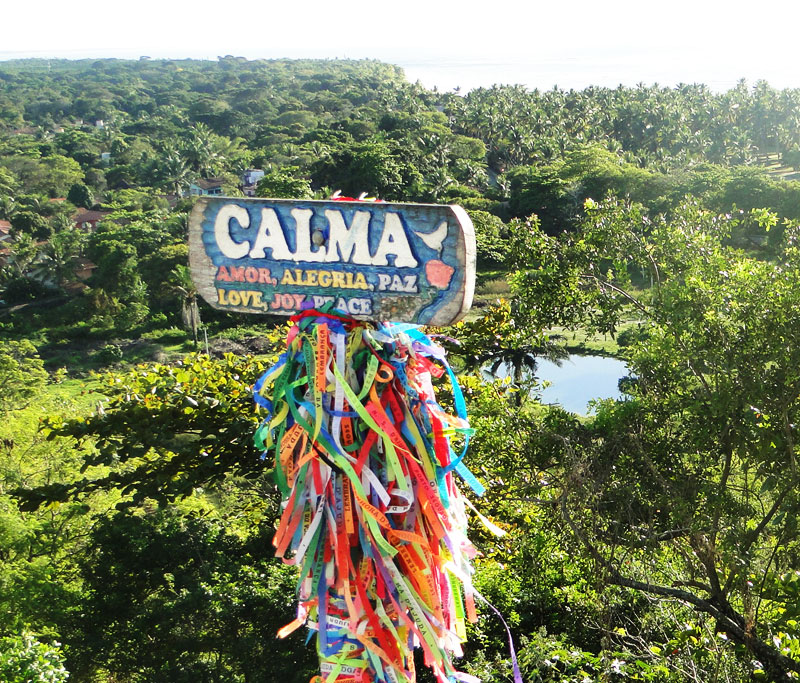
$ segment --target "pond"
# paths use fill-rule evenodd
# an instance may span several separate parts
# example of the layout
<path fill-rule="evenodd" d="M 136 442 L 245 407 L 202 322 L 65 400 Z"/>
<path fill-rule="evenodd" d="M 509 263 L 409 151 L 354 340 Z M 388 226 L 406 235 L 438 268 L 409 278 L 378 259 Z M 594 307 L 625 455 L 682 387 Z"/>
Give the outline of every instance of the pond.
<path fill-rule="evenodd" d="M 627 363 L 615 358 L 572 354 L 559 365 L 546 360 L 538 360 L 536 375 L 541 382 L 550 382 L 550 386 L 540 392 L 542 403 L 559 404 L 566 410 L 582 415 L 589 414 L 588 402 L 593 399 L 613 398 L 618 399 L 623 398 L 617 386 L 619 379 L 628 375 Z M 504 378 L 507 374 L 507 369 L 501 366 L 496 372 L 496 376 Z"/>

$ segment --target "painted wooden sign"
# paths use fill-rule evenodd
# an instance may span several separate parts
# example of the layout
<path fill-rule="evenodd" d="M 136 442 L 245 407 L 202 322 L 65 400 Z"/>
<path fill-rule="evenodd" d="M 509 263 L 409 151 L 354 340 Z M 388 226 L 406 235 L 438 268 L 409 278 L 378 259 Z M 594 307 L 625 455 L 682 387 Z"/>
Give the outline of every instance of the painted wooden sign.
<path fill-rule="evenodd" d="M 220 198 L 203 198 L 197 201 L 190 218 L 190 264 L 193 281 L 203 298 L 215 308 L 230 311 L 287 315 L 332 303 L 340 312 L 353 318 L 436 325 L 444 325 L 457 321 L 470 309 L 474 291 L 475 263 L 475 242 L 473 226 L 465 211 L 457 206 L 371 202 Z"/>

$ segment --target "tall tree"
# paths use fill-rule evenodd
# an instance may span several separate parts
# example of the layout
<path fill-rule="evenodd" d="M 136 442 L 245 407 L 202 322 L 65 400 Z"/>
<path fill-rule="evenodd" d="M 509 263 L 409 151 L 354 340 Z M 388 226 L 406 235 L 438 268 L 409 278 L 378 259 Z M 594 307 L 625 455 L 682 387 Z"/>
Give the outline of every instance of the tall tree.
<path fill-rule="evenodd" d="M 185 328 L 192 332 L 195 351 L 198 345 L 198 330 L 201 323 L 198 305 L 198 292 L 193 281 L 188 266 L 178 265 L 171 272 L 168 281 L 168 286 L 180 296 L 181 310 L 181 319 Z"/>
<path fill-rule="evenodd" d="M 657 600 L 682 602 L 747 651 L 754 667 L 775 681 L 788 682 L 800 675 L 800 635 L 795 568 L 800 536 L 796 522 L 800 507 L 800 474 L 796 428 L 800 418 L 800 227 L 788 226 L 782 248 L 774 261 L 757 260 L 729 246 L 730 233 L 738 228 L 739 217 L 716 216 L 690 203 L 669 218 L 645 216 L 638 208 L 612 202 L 590 205 L 581 233 L 555 239 L 541 235 L 531 267 L 515 276 L 515 289 L 528 316 L 542 324 L 577 324 L 613 332 L 625 308 L 631 306 L 644 325 L 642 339 L 631 347 L 629 362 L 634 378 L 629 402 L 603 404 L 593 422 L 552 436 L 558 455 L 534 493 L 549 501 L 558 521 L 594 566 L 605 582 Z M 643 295 L 631 287 L 629 272 L 649 271 L 654 286 Z M 775 220 L 762 212 L 760 222 L 769 227 Z"/>

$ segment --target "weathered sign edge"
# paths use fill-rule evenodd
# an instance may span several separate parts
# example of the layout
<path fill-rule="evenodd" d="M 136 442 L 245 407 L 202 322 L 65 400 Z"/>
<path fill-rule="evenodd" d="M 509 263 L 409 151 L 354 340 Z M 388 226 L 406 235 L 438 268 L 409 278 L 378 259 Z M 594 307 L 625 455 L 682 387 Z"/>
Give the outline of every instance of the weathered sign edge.
<path fill-rule="evenodd" d="M 471 308 L 474 297 L 476 275 L 477 253 L 476 238 L 473 224 L 467 212 L 460 205 L 450 204 L 449 206 L 462 227 L 463 236 L 465 244 L 465 251 L 464 294 L 461 308 L 450 324 L 454 324 L 462 319 Z"/>

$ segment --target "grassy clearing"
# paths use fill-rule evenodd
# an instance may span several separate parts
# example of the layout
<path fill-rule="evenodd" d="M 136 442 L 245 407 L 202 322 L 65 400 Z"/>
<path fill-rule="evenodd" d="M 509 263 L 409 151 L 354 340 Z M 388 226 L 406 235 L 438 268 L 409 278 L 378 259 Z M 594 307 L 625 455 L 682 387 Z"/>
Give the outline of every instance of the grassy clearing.
<path fill-rule="evenodd" d="M 507 280 L 508 272 L 501 270 L 487 270 L 476 273 L 476 288 L 472 307 L 465 317 L 466 321 L 471 321 L 479 319 L 483 314 L 483 309 L 499 299 L 508 298 L 510 295 L 510 287 Z"/>
<path fill-rule="evenodd" d="M 46 396 L 57 404 L 74 407 L 79 412 L 87 412 L 95 408 L 98 402 L 103 400 L 104 396 L 99 392 L 100 384 L 97 378 L 90 376 L 85 378 L 69 378 L 59 381 L 49 383 L 45 389 Z"/>
<path fill-rule="evenodd" d="M 551 328 L 545 331 L 550 335 L 562 337 L 565 348 L 571 353 L 575 353 L 587 355 L 597 355 L 618 357 L 622 355 L 623 348 L 617 342 L 618 336 L 623 331 L 636 328 L 640 324 L 638 320 L 631 319 L 622 323 L 618 328 L 615 336 L 591 333 L 584 330 L 571 330 L 560 327 Z"/>
<path fill-rule="evenodd" d="M 623 353 L 617 341 L 617 337 L 622 332 L 636 327 L 641 323 L 631 309 L 630 318 L 619 326 L 616 335 L 596 334 L 581 330 L 573 330 L 561 327 L 556 327 L 545 330 L 548 334 L 562 338 L 564 346 L 569 352 L 592 355 L 619 356 Z M 480 271 L 476 278 L 476 291 L 472 308 L 466 317 L 467 321 L 478 320 L 483 314 L 483 309 L 498 299 L 509 298 L 511 293 L 506 271 Z M 639 298 L 647 299 L 647 291 L 634 286 L 630 292 Z"/>
<path fill-rule="evenodd" d="M 137 339 L 116 338 L 108 340 L 62 340 L 52 343 L 46 343 L 39 346 L 39 351 L 47 370 L 54 374 L 65 371 L 70 378 L 87 378 L 92 372 L 101 372 L 107 369 L 117 369 L 141 363 L 154 362 L 171 362 L 196 349 L 184 331 L 171 328 L 153 333 L 146 333 Z"/>

